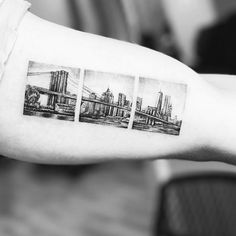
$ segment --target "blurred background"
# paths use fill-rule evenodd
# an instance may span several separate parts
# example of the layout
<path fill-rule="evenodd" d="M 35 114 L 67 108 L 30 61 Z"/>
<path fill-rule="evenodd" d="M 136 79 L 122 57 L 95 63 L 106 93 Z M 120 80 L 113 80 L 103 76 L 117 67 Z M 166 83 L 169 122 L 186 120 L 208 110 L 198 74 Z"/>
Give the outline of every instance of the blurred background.
<path fill-rule="evenodd" d="M 118 235 L 126 236 L 157 235 L 170 235 L 174 236 L 197 235 L 236 235 L 236 230 L 234 223 L 236 216 L 236 168 L 230 165 L 214 162 L 167 161 L 163 160 L 157 161 L 113 162 L 93 165 L 71 166 L 38 165 L 9 160 L 3 157 L 0 160 L 0 235 L 20 236 L 33 235 L 59 235 L 89 235 L 93 236 Z M 219 73 L 236 74 L 236 50 L 235 46 L 236 38 L 236 0 L 230 0 L 53 0 L 29 0 L 32 4 L 31 12 L 43 18 L 59 24 L 79 30 L 135 43 L 160 51 L 181 61 L 201 73 Z"/>

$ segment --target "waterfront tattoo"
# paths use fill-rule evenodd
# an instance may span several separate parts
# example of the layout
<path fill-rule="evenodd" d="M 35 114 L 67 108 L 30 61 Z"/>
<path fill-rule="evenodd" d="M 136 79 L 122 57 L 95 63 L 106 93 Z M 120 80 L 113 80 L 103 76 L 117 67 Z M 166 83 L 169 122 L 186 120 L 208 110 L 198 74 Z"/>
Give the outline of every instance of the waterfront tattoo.
<path fill-rule="evenodd" d="M 135 78 L 131 76 L 108 73 L 98 72 L 87 70 L 84 73 L 84 80 L 82 97 L 81 102 L 79 122 L 84 122 L 103 125 L 112 126 L 120 128 L 127 128 L 130 121 L 130 116 L 133 102 L 134 90 Z"/>
<path fill-rule="evenodd" d="M 24 115 L 50 118 L 85 123 L 143 131 L 173 135 L 179 135 L 182 126 L 183 114 L 187 92 L 187 85 L 179 83 L 168 82 L 154 79 L 141 77 L 88 70 L 83 70 L 76 68 L 52 65 L 30 61 L 28 69 L 23 113 Z"/>
<path fill-rule="evenodd" d="M 179 135 L 182 123 L 182 119 L 186 96 L 187 90 L 187 86 L 183 84 L 168 82 L 146 78 L 140 78 L 139 83 L 139 88 L 137 96 L 135 113 L 135 117 L 133 123 L 133 129 L 138 130 L 175 135 Z"/>
<path fill-rule="evenodd" d="M 62 120 L 74 121 L 75 110 L 79 83 L 79 79 L 80 69 L 73 68 L 46 64 L 30 61 L 29 63 L 26 86 L 25 94 L 24 107 L 24 115 L 35 116 L 57 119 Z"/>

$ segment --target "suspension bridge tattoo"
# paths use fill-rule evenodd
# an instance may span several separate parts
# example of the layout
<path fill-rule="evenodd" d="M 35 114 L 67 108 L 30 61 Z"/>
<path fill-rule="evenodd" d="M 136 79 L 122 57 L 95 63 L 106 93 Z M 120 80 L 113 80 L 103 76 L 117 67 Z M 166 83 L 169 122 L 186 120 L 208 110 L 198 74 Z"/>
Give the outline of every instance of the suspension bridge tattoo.
<path fill-rule="evenodd" d="M 84 81 L 82 99 L 80 113 L 80 117 L 79 121 L 82 122 L 92 123 L 104 125 L 113 126 L 121 128 L 127 128 L 130 121 L 130 116 L 133 100 L 134 92 L 134 88 L 135 78 L 130 76 L 121 75 L 115 74 L 90 71 L 86 70 L 84 74 Z"/>
<path fill-rule="evenodd" d="M 50 65 L 30 61 L 28 70 L 27 79 L 27 83 L 25 92 L 24 111 L 24 115 L 37 116 L 43 117 L 63 120 L 74 121 L 75 109 L 76 105 L 79 82 L 79 78 L 80 70 L 78 69 L 60 66 Z"/>
<path fill-rule="evenodd" d="M 137 96 L 137 100 L 135 113 L 135 117 L 133 123 L 133 129 L 137 130 L 168 134 L 175 135 L 179 135 L 182 122 L 182 118 L 185 102 L 187 90 L 187 85 L 181 84 L 145 78 L 139 78 L 139 88 Z"/>
<path fill-rule="evenodd" d="M 43 117 L 77 122 L 82 123 L 94 124 L 119 128 L 129 129 L 174 135 L 179 135 L 182 123 L 184 107 L 186 98 L 187 86 L 184 84 L 168 82 L 154 79 L 109 73 L 76 68 L 44 64 L 30 61 L 28 70 L 24 106 L 24 115 Z"/>

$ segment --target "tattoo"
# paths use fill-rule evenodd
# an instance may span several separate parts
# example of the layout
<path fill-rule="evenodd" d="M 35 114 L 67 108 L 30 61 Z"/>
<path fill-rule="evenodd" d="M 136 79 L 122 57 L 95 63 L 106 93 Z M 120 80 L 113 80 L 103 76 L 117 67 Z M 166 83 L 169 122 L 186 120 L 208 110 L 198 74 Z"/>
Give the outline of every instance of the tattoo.
<path fill-rule="evenodd" d="M 61 66 L 51 65 L 30 61 L 28 70 L 24 106 L 24 115 L 43 117 L 78 122 L 96 124 L 121 128 L 160 133 L 179 135 L 182 122 L 182 118 L 186 96 L 187 86 L 183 84 L 172 83 L 153 79 L 110 73 L 101 72 Z"/>
<path fill-rule="evenodd" d="M 187 89 L 186 85 L 182 84 L 151 79 L 145 78 L 140 78 L 139 83 L 139 88 L 137 96 L 135 115 L 132 128 L 138 130 L 160 133 L 176 135 L 179 135 L 182 122 L 182 118 L 185 102 Z"/>
<path fill-rule="evenodd" d="M 135 77 L 128 76 L 115 74 L 90 71 L 86 70 L 84 74 L 84 81 L 82 98 L 80 112 L 80 116 L 79 121 L 83 122 L 99 124 L 118 127 L 121 128 L 128 128 L 132 106 L 133 101 L 134 91 Z"/>
<path fill-rule="evenodd" d="M 38 116 L 63 120 L 74 121 L 75 109 L 76 105 L 79 82 L 80 69 L 73 68 L 60 66 L 50 65 L 30 61 L 28 71 L 27 78 L 27 82 L 25 94 L 24 109 L 24 115 Z"/>

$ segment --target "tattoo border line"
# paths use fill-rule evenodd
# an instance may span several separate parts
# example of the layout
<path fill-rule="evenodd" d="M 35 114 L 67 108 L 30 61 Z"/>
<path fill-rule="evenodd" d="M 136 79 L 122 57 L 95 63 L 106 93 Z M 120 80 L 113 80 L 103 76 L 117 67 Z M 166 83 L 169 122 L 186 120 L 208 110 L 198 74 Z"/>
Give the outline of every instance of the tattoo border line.
<path fill-rule="evenodd" d="M 79 86 L 77 92 L 77 98 L 76 105 L 75 109 L 74 122 L 79 123 L 80 123 L 79 120 L 80 112 L 82 97 L 83 89 L 84 79 L 85 73 L 85 69 L 81 68 L 79 68 L 80 70 L 79 82 Z"/>
<path fill-rule="evenodd" d="M 77 101 L 80 102 L 79 109 L 78 113 L 80 114 L 76 117 L 75 118 L 75 122 L 77 118 L 77 123 L 81 123 L 86 124 L 86 122 L 81 122 L 80 119 L 80 115 L 81 115 L 80 111 L 83 94 L 83 87 L 85 79 L 85 72 L 88 71 L 96 73 L 100 73 L 116 75 L 133 78 L 133 85 L 134 83 L 133 89 L 132 98 L 132 105 L 133 103 L 130 113 L 130 119 L 127 128 L 124 129 L 128 130 L 132 130 L 132 126 L 135 115 L 137 94 L 138 94 L 138 88 L 139 80 L 140 76 L 138 74 L 136 75 L 129 75 L 125 73 L 121 73 L 117 72 L 117 73 L 109 71 L 100 70 L 96 70 L 89 68 L 81 68 L 79 69 L 83 72 L 81 82 L 81 90 L 79 90 L 80 94 L 78 92 L 77 97 Z M 118 127 L 113 126 L 109 126 L 103 125 L 106 127 L 116 128 Z M 100 126 L 99 124 L 94 124 L 92 125 L 96 125 Z M 133 117 L 131 117 L 131 115 L 133 112 Z M 79 100 L 78 98 L 79 96 Z M 89 124 L 88 122 L 87 124 Z"/>
<path fill-rule="evenodd" d="M 134 88 L 133 94 L 133 98 L 132 103 L 133 103 L 130 114 L 130 118 L 128 126 L 128 128 L 126 129 L 131 130 L 132 130 L 134 120 L 135 116 L 136 108 L 137 97 L 139 89 L 139 82 L 140 78 L 139 75 L 135 75 Z"/>
<path fill-rule="evenodd" d="M 164 83 L 168 83 L 185 86 L 186 88 L 185 98 L 183 106 L 182 114 L 184 115 L 187 101 L 187 96 L 188 86 L 186 83 L 180 82 L 180 83 L 158 79 L 154 77 L 145 77 L 138 74 L 130 75 L 129 75 L 125 73 L 119 73 L 109 72 L 101 70 L 87 69 L 83 67 L 79 67 L 75 66 L 70 68 L 72 68 L 79 69 L 79 76 L 78 80 L 79 82 L 77 92 L 76 94 L 77 96 L 75 108 L 74 119 L 72 122 L 80 124 L 81 123 L 86 123 L 80 121 L 81 109 L 81 105 L 83 94 L 83 88 L 85 80 L 85 72 L 86 70 L 95 72 L 106 73 L 131 77 L 134 79 L 133 95 L 132 96 L 133 100 L 132 101 L 132 106 L 131 108 L 129 121 L 128 125 L 126 129 L 129 130 L 137 130 L 132 127 L 134 126 L 133 125 L 135 120 L 135 115 L 137 104 L 138 97 L 140 86 L 140 79 L 142 78 L 155 80 L 160 81 Z M 28 69 L 26 74 L 25 87 L 27 84 L 27 74 L 29 70 L 29 65 L 31 61 L 37 63 L 41 63 L 41 62 L 36 61 L 32 60 L 29 60 L 27 66 L 28 64 Z M 71 66 L 66 66 L 54 64 L 47 63 L 43 63 L 41 64 L 46 64 L 60 67 L 69 67 Z M 181 133 L 183 124 L 181 124 L 179 130 L 178 137 Z M 170 135 L 172 135 L 169 133 L 165 133 Z M 24 114 L 24 109 L 23 111 L 23 116 Z M 154 132 L 157 133 L 161 133 L 159 132 Z"/>

